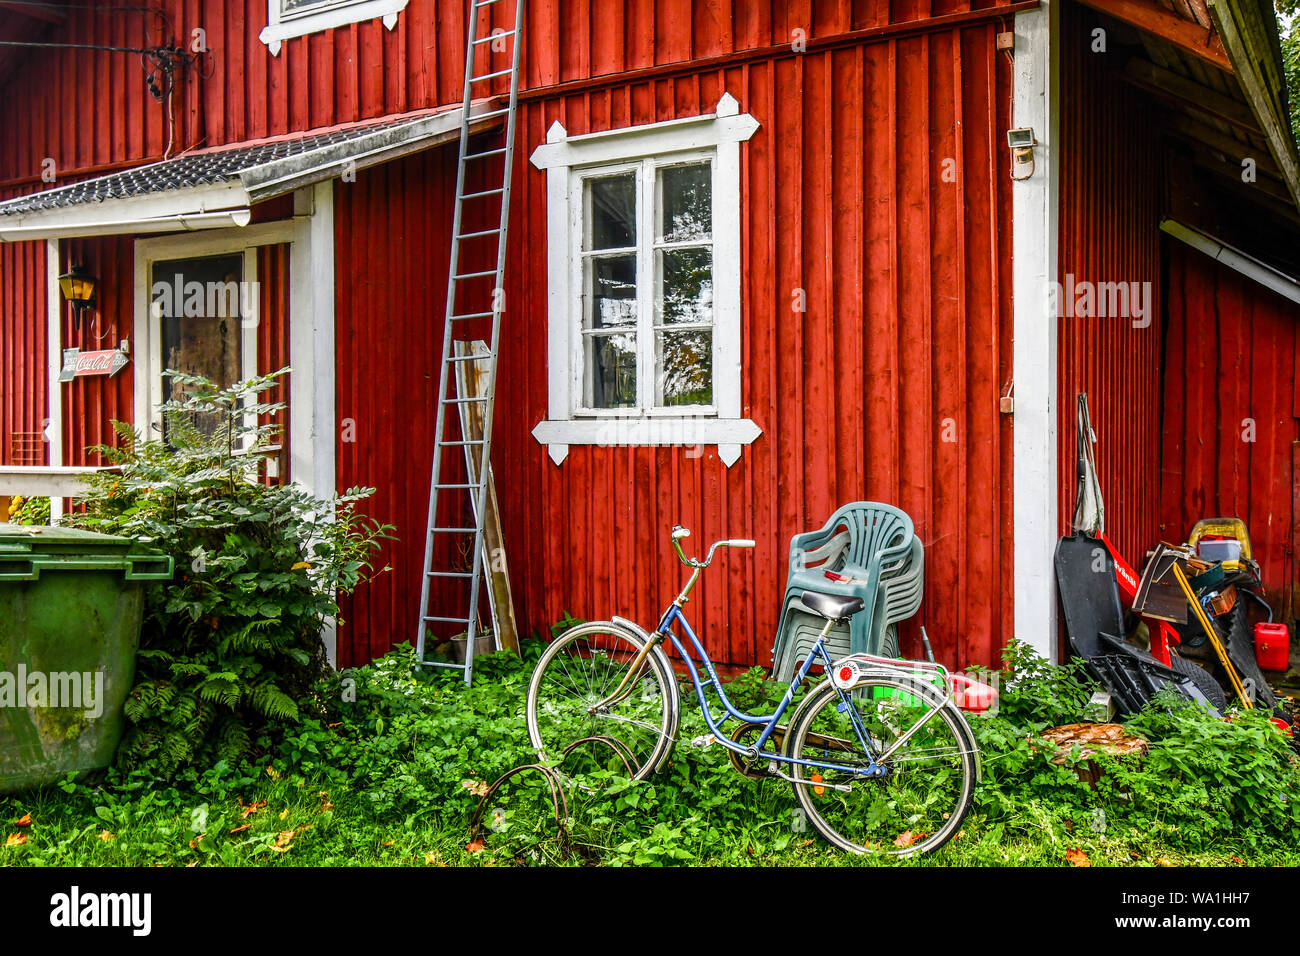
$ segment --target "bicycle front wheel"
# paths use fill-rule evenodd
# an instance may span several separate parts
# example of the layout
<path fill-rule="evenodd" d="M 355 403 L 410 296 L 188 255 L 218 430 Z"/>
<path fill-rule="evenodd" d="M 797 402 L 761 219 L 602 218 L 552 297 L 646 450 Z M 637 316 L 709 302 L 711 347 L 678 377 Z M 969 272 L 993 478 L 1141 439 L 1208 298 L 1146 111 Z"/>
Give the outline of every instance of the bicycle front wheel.
<path fill-rule="evenodd" d="M 573 628 L 554 640 L 542 655 L 533 674 L 527 696 L 527 724 L 531 742 L 545 762 L 557 764 L 565 774 L 583 774 L 599 769 L 613 770 L 634 779 L 643 779 L 654 771 L 671 742 L 677 720 L 676 685 L 662 654 L 654 650 L 641 659 L 634 672 L 629 672 L 647 641 L 638 633 L 611 623 L 594 623 Z"/>
<path fill-rule="evenodd" d="M 976 745 L 960 712 L 951 703 L 941 706 L 944 695 L 933 685 L 906 675 L 869 675 L 851 690 L 840 692 L 830 680 L 823 681 L 794 716 L 786 741 L 786 756 L 823 765 L 791 764 L 793 786 L 800 807 L 822 837 L 846 851 L 904 857 L 936 850 L 958 831 L 971 803 L 976 777 Z M 879 777 L 861 774 L 874 762 L 881 768 Z"/>

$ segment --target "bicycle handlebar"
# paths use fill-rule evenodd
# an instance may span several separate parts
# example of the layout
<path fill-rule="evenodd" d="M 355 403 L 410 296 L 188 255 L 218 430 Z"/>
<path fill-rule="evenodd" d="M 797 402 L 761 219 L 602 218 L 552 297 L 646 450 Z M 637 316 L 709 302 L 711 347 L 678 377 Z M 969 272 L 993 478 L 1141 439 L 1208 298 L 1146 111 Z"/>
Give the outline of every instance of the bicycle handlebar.
<path fill-rule="evenodd" d="M 682 540 L 690 536 L 690 530 L 678 525 L 672 529 L 671 536 L 673 547 L 682 563 L 689 567 L 701 569 L 706 568 L 711 564 L 717 549 L 721 547 L 753 548 L 757 545 L 753 539 L 727 539 L 714 542 L 703 561 L 693 558 L 689 558 L 685 555 L 681 544 Z"/>

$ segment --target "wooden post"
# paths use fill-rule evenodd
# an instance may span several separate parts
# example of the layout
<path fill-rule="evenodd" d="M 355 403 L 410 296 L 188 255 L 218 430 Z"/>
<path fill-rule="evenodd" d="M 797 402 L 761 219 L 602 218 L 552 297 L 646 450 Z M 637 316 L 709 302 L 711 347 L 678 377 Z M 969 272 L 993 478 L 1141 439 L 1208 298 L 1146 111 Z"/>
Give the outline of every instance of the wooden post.
<path fill-rule="evenodd" d="M 518 632 L 514 613 L 493 472 L 489 463 L 487 481 L 487 513 L 482 519 L 484 530 L 483 566 L 487 578 L 490 612 L 499 647 L 519 654 Z M 478 397 L 486 394 L 488 387 L 488 345 L 481 340 L 471 343 L 456 341 L 455 346 L 456 356 L 474 354 L 483 357 L 477 361 L 456 363 L 456 393 L 458 398 Z M 484 407 L 482 403 L 463 403 L 459 405 L 462 434 L 466 440 L 478 440 L 482 438 Z M 476 457 L 471 445 L 464 446 L 468 481 L 475 484 L 479 479 Z"/>

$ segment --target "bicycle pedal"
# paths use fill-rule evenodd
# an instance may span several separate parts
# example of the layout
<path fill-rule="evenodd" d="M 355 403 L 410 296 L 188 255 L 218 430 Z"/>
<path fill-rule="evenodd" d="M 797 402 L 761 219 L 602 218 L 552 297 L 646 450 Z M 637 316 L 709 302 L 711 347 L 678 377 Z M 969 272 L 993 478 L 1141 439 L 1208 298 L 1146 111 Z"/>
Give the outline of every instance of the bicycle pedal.
<path fill-rule="evenodd" d="M 690 742 L 692 747 L 699 749 L 707 748 L 716 742 L 716 736 L 711 734 L 694 737 Z"/>

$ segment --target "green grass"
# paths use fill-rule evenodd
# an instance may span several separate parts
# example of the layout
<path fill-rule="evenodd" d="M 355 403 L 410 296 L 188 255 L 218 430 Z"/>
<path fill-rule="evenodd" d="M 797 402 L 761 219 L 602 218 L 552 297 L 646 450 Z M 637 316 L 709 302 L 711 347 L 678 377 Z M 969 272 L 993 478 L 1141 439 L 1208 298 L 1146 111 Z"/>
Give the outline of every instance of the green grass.
<path fill-rule="evenodd" d="M 192 769 L 169 782 L 117 771 L 27 794 L 0 798 L 0 865 L 143 866 L 461 866 L 543 864 L 824 866 L 828 865 L 1067 866 L 1079 851 L 1095 866 L 1271 865 L 1300 863 L 1289 797 L 1300 791 L 1294 758 L 1248 719 L 1208 728 L 1199 714 L 1153 715 L 1139 723 L 1153 746 L 1143 766 L 1111 764 L 1097 786 L 1081 783 L 1070 765 L 1054 766 L 1028 738 L 1078 701 L 1056 675 L 1027 675 L 1004 698 L 1004 714 L 975 722 L 986 759 L 986 776 L 961 836 L 931 856 L 904 863 L 854 857 L 832 849 L 810 829 L 801 833 L 789 784 L 740 778 L 719 746 L 696 750 L 686 743 L 704 728 L 689 699 L 674 760 L 654 781 L 634 784 L 608 773 L 591 790 L 570 790 L 569 843 L 558 840 L 545 784 L 536 772 L 519 776 L 490 803 L 501 814 L 482 846 L 468 849 L 470 820 L 484 785 L 511 767 L 532 761 L 521 712 L 530 663 L 498 655 L 483 662 L 475 687 L 467 690 L 452 676 L 410 678 L 409 651 L 353 673 L 356 700 L 341 704 L 336 727 L 307 723 L 277 742 L 263 741 L 264 754 L 254 765 Z M 779 688 L 752 671 L 730 685 L 740 706 L 760 708 Z M 1204 755 L 1209 734 L 1220 734 L 1213 746 L 1242 751 Z M 26 842 L 4 846 L 10 834 L 23 834 Z M 29 827 L 11 825 L 29 814 Z"/>

